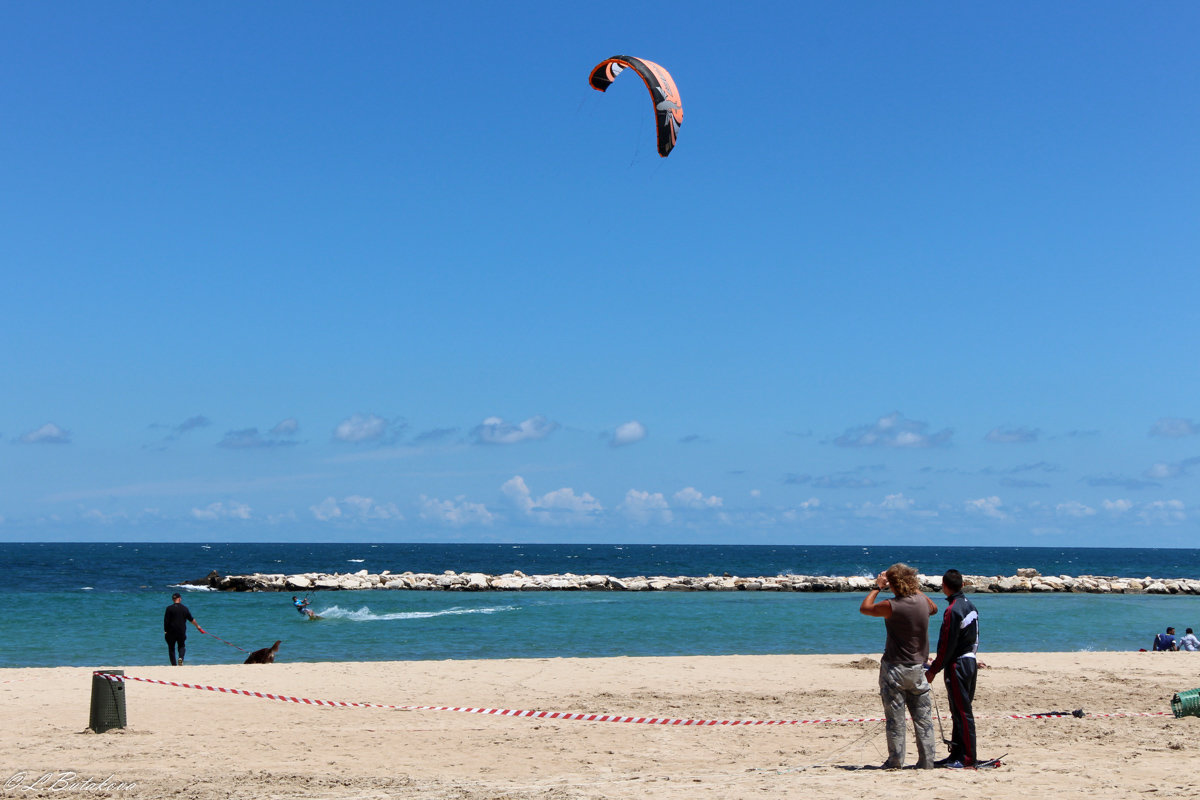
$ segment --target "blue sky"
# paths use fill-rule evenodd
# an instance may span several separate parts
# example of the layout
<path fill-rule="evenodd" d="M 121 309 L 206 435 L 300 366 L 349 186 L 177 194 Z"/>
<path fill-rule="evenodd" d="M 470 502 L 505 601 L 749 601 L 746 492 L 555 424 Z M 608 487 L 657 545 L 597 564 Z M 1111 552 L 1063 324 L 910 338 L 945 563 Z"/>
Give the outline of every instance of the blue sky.
<path fill-rule="evenodd" d="M 604 8 L 560 3 L 286 3 L 10 3 L 0 6 L 0 297 L 0 539 L 523 541 L 1195 546 L 1200 518 L 1200 298 L 1199 9 L 1193 4 L 645 3 Z M 686 113 L 674 153 L 657 157 L 649 94 L 630 72 L 603 95 L 587 87 L 589 68 L 614 53 L 653 59 L 675 75 Z"/>

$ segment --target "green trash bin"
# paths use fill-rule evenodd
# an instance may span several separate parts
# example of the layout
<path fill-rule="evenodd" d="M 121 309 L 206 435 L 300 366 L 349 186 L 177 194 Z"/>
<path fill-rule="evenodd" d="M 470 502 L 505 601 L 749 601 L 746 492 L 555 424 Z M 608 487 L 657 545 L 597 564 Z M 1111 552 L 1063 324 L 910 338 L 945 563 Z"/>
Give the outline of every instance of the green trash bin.
<path fill-rule="evenodd" d="M 126 713 L 125 684 L 124 680 L 111 680 L 103 675 L 125 676 L 123 670 L 98 670 L 93 674 L 89 728 L 96 733 L 101 733 L 113 728 L 124 728 L 126 724 Z"/>
<path fill-rule="evenodd" d="M 1180 718 L 1184 716 L 1200 716 L 1200 688 L 1177 693 L 1172 697 L 1171 704 L 1172 710 L 1176 718 Z"/>

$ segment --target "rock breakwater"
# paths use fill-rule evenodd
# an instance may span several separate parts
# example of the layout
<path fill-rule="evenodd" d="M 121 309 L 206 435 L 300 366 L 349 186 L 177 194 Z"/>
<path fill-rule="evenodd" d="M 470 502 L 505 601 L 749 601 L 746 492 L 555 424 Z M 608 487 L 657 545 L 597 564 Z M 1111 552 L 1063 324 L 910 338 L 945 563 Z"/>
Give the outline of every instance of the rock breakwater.
<path fill-rule="evenodd" d="M 723 576 L 650 576 L 616 577 L 607 575 L 567 573 L 531 576 L 519 571 L 496 575 L 448 570 L 441 573 L 383 572 L 370 574 L 366 569 L 351 573 L 323 573 L 220 575 L 214 571 L 204 578 L 183 583 L 222 591 L 279 592 L 308 592 L 316 590 L 505 591 L 741 591 L 788 592 L 866 592 L 874 583 L 873 579 L 865 576 L 835 576 L 783 575 L 753 577 Z M 1006 593 L 1200 594 L 1200 580 L 1098 576 L 1042 576 L 1033 568 L 1019 570 L 1015 576 L 964 576 L 964 588 L 967 592 Z M 920 575 L 924 591 L 940 591 L 940 576 Z"/>

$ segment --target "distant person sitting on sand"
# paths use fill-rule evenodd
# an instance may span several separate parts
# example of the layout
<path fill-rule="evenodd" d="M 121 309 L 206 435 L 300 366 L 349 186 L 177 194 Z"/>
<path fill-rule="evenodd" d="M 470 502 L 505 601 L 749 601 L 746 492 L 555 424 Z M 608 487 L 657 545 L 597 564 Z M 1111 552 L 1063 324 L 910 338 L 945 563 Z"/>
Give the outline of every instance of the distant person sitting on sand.
<path fill-rule="evenodd" d="M 314 612 L 307 607 L 310 603 L 307 597 L 303 600 L 299 600 L 296 596 L 292 596 L 292 601 L 297 611 L 301 614 L 313 619 L 315 616 Z"/>
<path fill-rule="evenodd" d="M 1182 651 L 1195 652 L 1200 650 L 1200 640 L 1195 635 L 1192 628 L 1188 627 L 1185 634 L 1178 642 L 1178 649 Z"/>
<path fill-rule="evenodd" d="M 1167 627 L 1165 633 L 1156 634 L 1152 647 L 1152 651 L 1173 651 L 1178 650 L 1178 646 L 1176 642 L 1174 627 Z"/>

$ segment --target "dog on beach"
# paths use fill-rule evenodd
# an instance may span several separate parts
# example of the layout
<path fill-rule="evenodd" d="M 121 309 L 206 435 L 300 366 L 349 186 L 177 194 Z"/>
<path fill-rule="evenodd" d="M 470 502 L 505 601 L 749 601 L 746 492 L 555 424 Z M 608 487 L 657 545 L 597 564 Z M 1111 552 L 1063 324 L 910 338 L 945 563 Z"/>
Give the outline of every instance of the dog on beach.
<path fill-rule="evenodd" d="M 271 647 L 257 650 L 251 653 L 245 660 L 244 664 L 269 664 L 274 662 L 275 656 L 279 649 L 281 641 L 277 640 Z"/>

